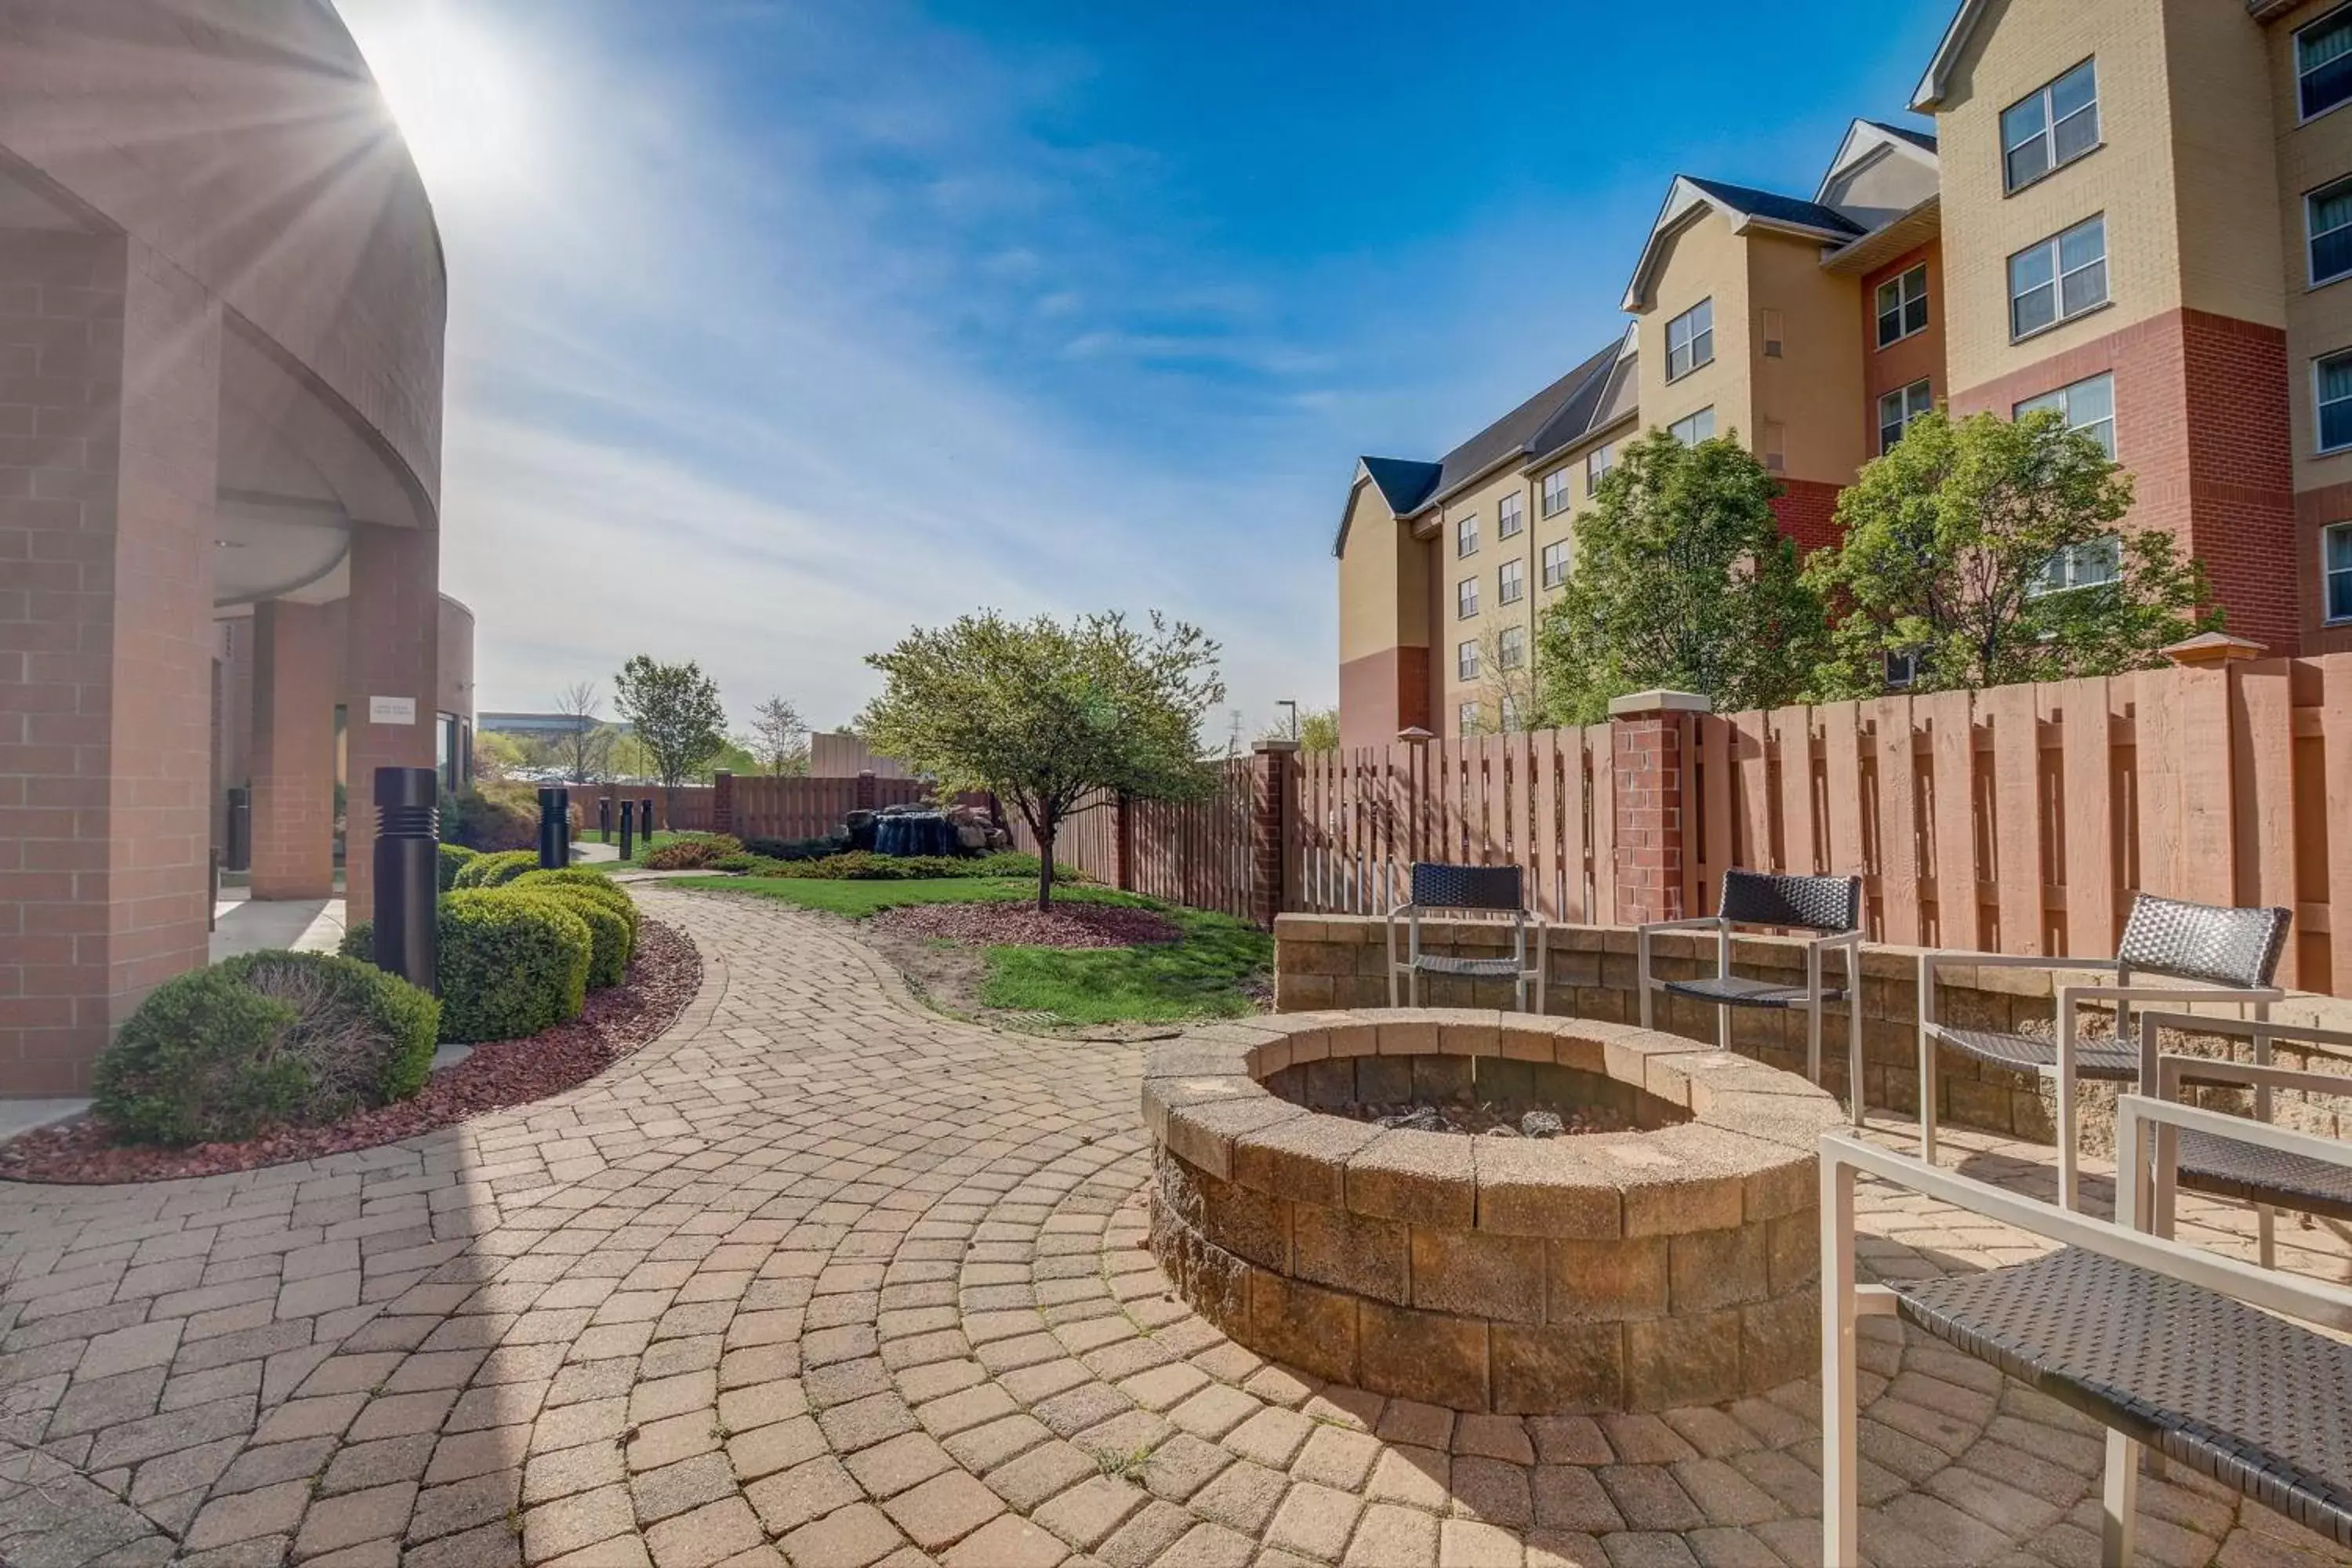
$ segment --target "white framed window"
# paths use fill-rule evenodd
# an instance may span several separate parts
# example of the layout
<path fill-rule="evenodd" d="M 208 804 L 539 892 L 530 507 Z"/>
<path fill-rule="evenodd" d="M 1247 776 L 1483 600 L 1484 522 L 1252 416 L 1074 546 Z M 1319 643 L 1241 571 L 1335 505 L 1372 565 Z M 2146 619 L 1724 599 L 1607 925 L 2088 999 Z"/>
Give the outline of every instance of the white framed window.
<path fill-rule="evenodd" d="M 2298 30 L 2294 35 L 2300 116 L 2306 121 L 2352 100 L 2352 5 L 2340 8 Z"/>
<path fill-rule="evenodd" d="M 1482 672 L 1480 644 L 1475 639 L 1468 639 L 1458 643 L 1456 668 L 1458 680 L 1466 682 L 1479 679 Z"/>
<path fill-rule="evenodd" d="M 1570 471 L 1563 468 L 1546 475 L 1542 482 L 1542 514 L 1549 518 L 1566 510 L 1570 502 Z"/>
<path fill-rule="evenodd" d="M 2048 561 L 2042 576 L 2028 591 L 2034 595 L 2105 585 L 2118 581 L 2121 574 L 2120 541 L 2113 535 L 2061 549 Z"/>
<path fill-rule="evenodd" d="M 1710 297 L 1668 322 L 1666 328 L 1667 360 L 1666 379 L 1672 382 L 1713 361 L 1712 301 Z"/>
<path fill-rule="evenodd" d="M 1588 454 L 1586 459 L 1587 494 L 1591 495 L 1613 467 L 1613 443 L 1604 443 Z"/>
<path fill-rule="evenodd" d="M 1715 435 L 1715 411 L 1710 405 L 1667 426 L 1668 434 L 1686 445 L 1693 445 L 1710 438 Z"/>
<path fill-rule="evenodd" d="M 1515 671 L 1524 668 L 1527 661 L 1527 627 L 1518 626 L 1503 628 L 1497 638 L 1497 667 L 1504 671 Z"/>
<path fill-rule="evenodd" d="M 1469 556 L 1475 553 L 1479 548 L 1479 534 L 1477 516 L 1475 511 L 1457 519 L 1455 524 L 1457 558 Z"/>
<path fill-rule="evenodd" d="M 2331 623 L 2352 621 L 2352 522 L 2334 524 L 2323 531 L 2321 541 L 2324 619 Z"/>
<path fill-rule="evenodd" d="M 2347 177 L 2307 194 L 2305 200 L 2306 216 L 2308 278 L 2314 288 L 2352 275 L 2352 177 Z"/>
<path fill-rule="evenodd" d="M 2352 448 L 2352 350 L 2317 359 L 2314 367 L 2317 452 L 2326 453 Z"/>
<path fill-rule="evenodd" d="M 1559 541 L 1544 546 L 1541 554 L 1541 585 L 1547 589 L 1560 586 L 1568 580 L 1570 566 L 1570 548 L 1567 541 Z"/>
<path fill-rule="evenodd" d="M 2100 133 L 2095 61 L 2087 59 L 2002 111 L 2000 121 L 2006 189 L 2012 193 L 2095 149 L 2099 144 Z"/>
<path fill-rule="evenodd" d="M 2108 296 L 2104 218 L 2102 214 L 2010 257 L 2008 265 L 2012 340 L 2021 339 L 2107 302 Z"/>
<path fill-rule="evenodd" d="M 1500 497 L 1497 507 L 1497 538 L 1507 538 L 1518 534 L 1524 527 L 1524 512 L 1522 498 L 1516 491 Z"/>
<path fill-rule="evenodd" d="M 2113 373 L 2106 373 L 2016 404 L 2011 411 L 2013 419 L 2043 409 L 2058 411 L 2069 429 L 2090 435 L 2111 460 L 2115 456 Z"/>
<path fill-rule="evenodd" d="M 1524 595 L 1524 562 L 1515 559 L 1503 563 L 1498 569 L 1498 603 L 1508 604 L 1518 602 Z"/>
<path fill-rule="evenodd" d="M 1875 291 L 1876 344 L 1881 349 L 1924 331 L 1928 324 L 1927 274 L 1925 262 L 1878 286 Z"/>
<path fill-rule="evenodd" d="M 1517 733 L 1523 726 L 1517 700 L 1512 695 L 1506 693 L 1499 698 L 1498 704 L 1501 729 L 1507 733 Z"/>
<path fill-rule="evenodd" d="M 1479 580 L 1475 575 L 1461 579 L 1457 585 L 1457 617 L 1465 619 L 1475 616 L 1479 612 Z"/>
<path fill-rule="evenodd" d="M 1457 706 L 1457 732 L 1461 735 L 1467 736 L 1478 734 L 1482 728 L 1482 715 L 1481 705 L 1476 700 L 1461 701 Z"/>
<path fill-rule="evenodd" d="M 1921 659 L 1917 650 L 1889 651 L 1885 656 L 1885 679 L 1888 688 L 1894 689 L 1907 689 L 1915 684 L 1919 673 Z"/>
<path fill-rule="evenodd" d="M 1929 379 L 1924 378 L 1909 385 L 1884 395 L 1878 402 L 1879 451 L 1883 455 L 1899 442 L 1912 420 L 1932 410 L 1931 384 Z"/>

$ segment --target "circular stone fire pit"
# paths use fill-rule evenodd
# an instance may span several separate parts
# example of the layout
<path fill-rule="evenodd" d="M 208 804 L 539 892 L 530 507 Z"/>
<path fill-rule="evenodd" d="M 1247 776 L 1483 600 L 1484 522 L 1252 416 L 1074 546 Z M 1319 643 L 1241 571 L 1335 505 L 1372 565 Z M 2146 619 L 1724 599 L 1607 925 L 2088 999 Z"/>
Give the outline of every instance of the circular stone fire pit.
<path fill-rule="evenodd" d="M 1836 1101 L 1799 1077 L 1681 1038 L 1613 1023 L 1469 1010 L 1393 1010 L 1290 1015 L 1205 1027 L 1154 1049 L 1147 1065 L 1142 1110 L 1156 1149 L 1150 1245 L 1192 1307 L 1236 1341 L 1313 1373 L 1381 1393 L 1474 1410 L 1529 1414 L 1648 1410 L 1732 1400 L 1807 1374 L 1818 1368 L 1817 1140 L 1843 1117 Z M 1547 1102 L 1561 1113 L 1593 1109 L 1638 1130 L 1538 1139 L 1380 1128 L 1347 1111 L 1406 1100 Z"/>

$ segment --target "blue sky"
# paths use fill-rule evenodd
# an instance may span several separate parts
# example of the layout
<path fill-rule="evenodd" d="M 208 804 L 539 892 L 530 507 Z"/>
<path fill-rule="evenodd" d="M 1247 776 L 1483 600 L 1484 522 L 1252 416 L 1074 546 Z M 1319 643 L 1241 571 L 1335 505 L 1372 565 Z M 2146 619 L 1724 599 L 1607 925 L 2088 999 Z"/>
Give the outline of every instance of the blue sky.
<path fill-rule="evenodd" d="M 701 660 L 738 716 L 781 692 L 822 728 L 850 718 L 874 689 L 861 657 L 905 631 L 984 605 L 1020 614 L 1163 607 L 1222 640 L 1233 703 L 1254 731 L 1286 697 L 1321 706 L 1336 698 L 1336 590 L 1328 544 L 1357 453 L 1434 457 L 1622 330 L 1615 302 L 1668 179 L 1678 169 L 1807 195 L 1853 114 L 1896 120 L 1948 16 L 1948 0 L 1690 1 L 1678 8 L 1579 5 L 1076 5 L 1028 0 L 338 0 L 401 117 L 436 203 L 452 274 L 444 497 L 443 584 L 477 610 L 479 708 L 536 708 L 638 651 Z"/>

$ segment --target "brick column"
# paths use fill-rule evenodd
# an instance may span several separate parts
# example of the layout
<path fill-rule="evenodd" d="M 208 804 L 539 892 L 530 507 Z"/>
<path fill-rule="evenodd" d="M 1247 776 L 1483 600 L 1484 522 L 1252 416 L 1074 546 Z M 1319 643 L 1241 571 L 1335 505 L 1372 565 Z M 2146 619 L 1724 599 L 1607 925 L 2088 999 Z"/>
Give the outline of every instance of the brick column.
<path fill-rule="evenodd" d="M 862 770 L 856 776 L 855 784 L 854 809 L 870 811 L 877 809 L 878 790 L 877 774 L 870 770 Z"/>
<path fill-rule="evenodd" d="M 735 779 L 730 771 L 719 770 L 713 773 L 712 831 L 718 834 L 731 836 L 736 835 L 735 817 Z"/>
<path fill-rule="evenodd" d="M 346 917 L 352 921 L 373 919 L 373 854 L 376 825 L 373 772 L 379 766 L 435 766 L 435 705 L 437 689 L 437 532 L 425 529 L 353 523 L 350 559 L 351 593 L 346 606 Z M 379 698 L 394 710 L 405 700 L 409 720 L 375 714 Z"/>
<path fill-rule="evenodd" d="M 1693 715 L 1709 711 L 1708 699 L 1693 693 L 1654 689 L 1614 699 L 1610 709 L 1613 760 L 1615 907 L 1612 922 L 1622 926 L 1684 917 L 1685 861 L 1684 762 Z"/>
<path fill-rule="evenodd" d="M 324 607 L 280 600 L 257 605 L 252 623 L 254 690 L 251 768 L 251 892 L 256 899 L 323 899 L 331 895 L 334 764 L 333 719 L 339 658 L 331 641 L 330 618 Z"/>
<path fill-rule="evenodd" d="M 1253 815 L 1253 921 L 1263 928 L 1271 930 L 1276 917 L 1288 906 L 1286 831 L 1297 742 L 1283 740 L 1257 741 L 1253 749 L 1254 810 Z"/>

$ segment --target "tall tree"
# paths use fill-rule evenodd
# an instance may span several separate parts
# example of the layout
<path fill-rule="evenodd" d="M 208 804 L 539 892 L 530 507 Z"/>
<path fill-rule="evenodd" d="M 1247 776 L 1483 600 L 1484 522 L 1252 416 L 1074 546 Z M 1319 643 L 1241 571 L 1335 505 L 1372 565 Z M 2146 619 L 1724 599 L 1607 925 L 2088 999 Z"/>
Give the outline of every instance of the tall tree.
<path fill-rule="evenodd" d="M 1299 709 L 1297 713 L 1295 734 L 1292 721 L 1286 716 L 1277 720 L 1261 731 L 1259 738 L 1265 741 L 1297 741 L 1303 753 L 1333 752 L 1339 749 L 1339 721 L 1337 709 Z"/>
<path fill-rule="evenodd" d="M 1889 689 L 1890 659 L 1913 691 L 1966 689 L 2112 673 L 2159 664 L 2162 646 L 2221 623 L 2221 611 L 2199 612 L 2210 598 L 2201 568 L 2162 531 L 2116 531 L 2132 501 L 2132 482 L 2092 436 L 2068 429 L 2061 415 L 2044 409 L 2011 422 L 1986 413 L 1954 421 L 1936 413 L 1915 418 L 1897 445 L 1865 467 L 1837 503 L 1843 542 L 1811 558 L 1805 577 L 1838 616 L 1828 651 L 1812 674 L 1810 695 L 1825 700 L 1875 695 Z"/>
<path fill-rule="evenodd" d="M 1539 615 L 1536 641 L 1538 680 L 1543 711 L 1554 723 L 1598 723 L 1616 696 L 1656 687 L 1703 692 L 1720 711 L 1773 706 L 1792 700 L 1810 672 L 1822 634 L 1821 603 L 1801 581 L 1795 545 L 1780 532 L 1770 507 L 1780 484 L 1732 435 L 1687 445 L 1656 429 L 1626 447 L 1596 493 L 1596 506 L 1576 521 L 1576 564 L 1559 596 Z"/>
<path fill-rule="evenodd" d="M 692 661 L 677 664 L 659 663 L 642 654 L 632 657 L 615 677 L 615 702 L 664 787 L 666 804 L 673 802 L 675 789 L 726 747 L 725 716 L 716 684 Z"/>
<path fill-rule="evenodd" d="M 808 727 L 793 703 L 782 696 L 771 696 L 754 709 L 745 747 L 772 775 L 806 773 L 809 757 Z"/>
<path fill-rule="evenodd" d="M 939 780 L 941 792 L 988 790 L 1020 814 L 1037 841 L 1041 857 L 1037 907 L 1050 907 L 1055 847 L 1064 822 L 1119 795 L 1150 799 L 1195 799 L 1213 787 L 1213 773 L 1202 762 L 1202 722 L 1225 694 L 1217 672 L 1218 647 L 1197 627 L 1151 614 L 1147 633 L 1116 614 L 1085 615 L 1066 625 L 1048 616 L 1017 623 L 989 610 L 938 629 L 915 631 L 890 650 L 866 658 L 884 677 L 885 688 L 860 717 L 859 729 L 875 749 Z"/>
<path fill-rule="evenodd" d="M 569 721 L 566 729 L 554 742 L 559 764 L 572 784 L 594 783 L 609 767 L 614 740 L 612 729 L 599 721 L 602 703 L 595 682 L 580 680 L 558 692 L 556 712 Z"/>

